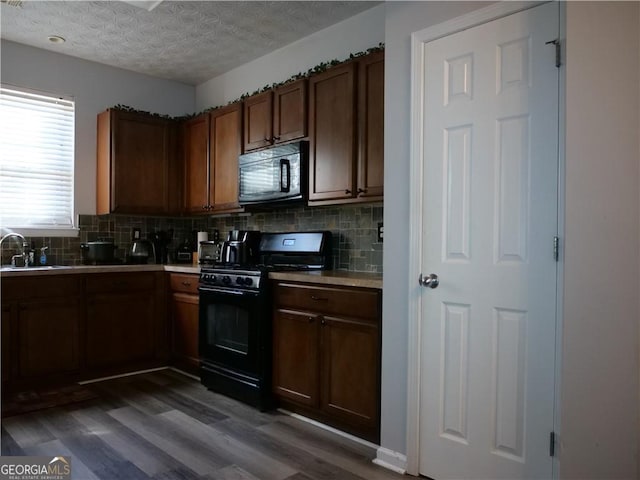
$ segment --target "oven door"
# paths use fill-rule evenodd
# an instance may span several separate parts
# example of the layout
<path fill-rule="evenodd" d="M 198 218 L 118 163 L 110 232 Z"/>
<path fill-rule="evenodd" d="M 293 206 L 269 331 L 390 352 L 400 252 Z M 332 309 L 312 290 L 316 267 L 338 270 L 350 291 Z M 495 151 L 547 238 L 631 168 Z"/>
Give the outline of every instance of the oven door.
<path fill-rule="evenodd" d="M 239 371 L 251 374 L 257 374 L 259 365 L 258 359 L 260 340 L 264 341 L 264 330 L 265 319 L 261 317 L 269 313 L 263 308 L 264 298 L 264 293 L 209 287 L 200 287 L 199 318 L 199 345 L 201 361 L 205 363 L 213 363 L 234 371 Z"/>

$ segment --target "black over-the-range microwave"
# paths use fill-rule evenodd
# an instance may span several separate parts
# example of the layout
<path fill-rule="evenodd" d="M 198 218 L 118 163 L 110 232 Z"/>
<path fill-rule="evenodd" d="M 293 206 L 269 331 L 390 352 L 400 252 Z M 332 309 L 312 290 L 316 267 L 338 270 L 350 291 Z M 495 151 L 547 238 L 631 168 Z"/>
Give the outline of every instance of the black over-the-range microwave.
<path fill-rule="evenodd" d="M 309 149 L 307 140 L 294 143 L 275 146 L 258 151 L 245 154 L 239 157 L 239 201 L 241 205 L 279 204 L 306 200 L 308 180 L 307 172 Z"/>

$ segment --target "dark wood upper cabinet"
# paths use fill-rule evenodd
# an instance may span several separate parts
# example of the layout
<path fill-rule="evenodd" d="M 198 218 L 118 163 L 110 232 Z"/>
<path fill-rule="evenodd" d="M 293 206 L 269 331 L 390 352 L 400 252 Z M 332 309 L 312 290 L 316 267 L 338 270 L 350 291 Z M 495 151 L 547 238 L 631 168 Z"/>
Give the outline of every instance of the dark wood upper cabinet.
<path fill-rule="evenodd" d="M 273 126 L 272 122 L 273 108 L 273 91 L 267 91 L 260 94 L 252 96 L 244 101 L 244 150 L 247 151 L 271 145 L 273 141 Z"/>
<path fill-rule="evenodd" d="M 239 102 L 208 112 L 182 123 L 182 136 L 184 167 L 184 193 L 183 210 L 187 213 L 202 213 L 206 214 L 244 211 L 238 205 L 238 158 L 242 151 L 242 104 Z"/>
<path fill-rule="evenodd" d="M 97 142 L 97 213 L 160 214 L 178 213 L 181 206 L 181 170 L 177 153 L 177 139 L 176 122 L 146 114 L 110 109 L 98 115 Z"/>
<path fill-rule="evenodd" d="M 241 211 L 238 201 L 238 158 L 242 151 L 242 103 L 238 102 L 210 112 L 209 156 L 210 174 L 209 197 L 210 205 L 214 213 L 228 211 Z"/>
<path fill-rule="evenodd" d="M 377 52 L 362 57 L 349 63 L 332 68 L 311 78 L 309 100 L 310 157 L 309 178 L 309 205 L 317 205 L 376 201 L 383 199 L 384 129 L 384 52 Z"/>
<path fill-rule="evenodd" d="M 261 148 L 275 144 L 286 142 L 306 137 L 307 133 L 307 79 L 301 79 L 286 84 L 271 90 L 252 96 L 244 101 L 244 150 L 248 151 Z"/>
<path fill-rule="evenodd" d="M 309 128 L 310 132 L 309 201 L 344 199 L 349 199 L 354 196 L 356 175 L 356 95 L 355 87 L 356 73 L 356 64 L 352 62 L 332 68 L 311 78 L 309 82 Z"/>
<path fill-rule="evenodd" d="M 359 69 L 358 78 L 358 138 L 359 142 L 358 155 L 358 179 L 356 192 L 359 198 L 370 200 L 381 200 L 383 195 L 384 171 L 384 52 L 378 52 L 367 56 L 358 62 Z"/>
<path fill-rule="evenodd" d="M 184 210 L 189 213 L 199 213 L 206 212 L 209 204 L 209 114 L 205 113 L 187 121 L 182 124 L 184 163 Z"/>

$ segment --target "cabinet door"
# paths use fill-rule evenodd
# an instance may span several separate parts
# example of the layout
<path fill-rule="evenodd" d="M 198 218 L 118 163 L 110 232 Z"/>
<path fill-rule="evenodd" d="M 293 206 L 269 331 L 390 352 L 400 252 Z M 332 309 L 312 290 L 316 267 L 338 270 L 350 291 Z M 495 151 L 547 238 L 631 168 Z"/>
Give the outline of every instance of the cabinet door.
<path fill-rule="evenodd" d="M 57 298 L 53 299 L 25 300 L 18 302 L 18 311 L 16 324 L 18 332 L 18 377 L 25 378 L 71 372 L 79 369 L 79 324 L 81 316 L 81 306 L 78 298 Z"/>
<path fill-rule="evenodd" d="M 242 145 L 242 103 L 236 103 L 211 112 L 210 127 L 210 192 L 209 203 L 215 211 L 237 210 L 239 206 L 238 201 L 238 158 L 241 153 Z"/>
<path fill-rule="evenodd" d="M 273 94 L 270 90 L 249 98 L 244 101 L 244 150 L 247 151 L 271 145 L 273 141 L 272 114 L 273 102 Z"/>
<path fill-rule="evenodd" d="M 110 109 L 111 119 L 111 189 L 110 193 L 111 205 L 110 212 L 99 211 L 98 213 L 132 213 L 147 214 L 170 213 L 171 209 L 169 191 L 169 177 L 171 138 L 168 120 Z"/>
<path fill-rule="evenodd" d="M 280 143 L 289 141 L 307 136 L 307 87 L 308 83 L 306 79 L 300 79 L 277 88 L 274 92 L 273 127 L 274 143 Z"/>
<path fill-rule="evenodd" d="M 358 179 L 357 192 L 359 199 L 374 200 L 383 195 L 384 168 L 384 52 L 378 52 L 362 58 L 358 63 L 359 68 L 358 79 L 358 133 L 359 137 L 358 160 Z"/>
<path fill-rule="evenodd" d="M 356 112 L 355 89 L 355 63 L 349 63 L 328 70 L 309 79 L 310 125 L 309 200 L 349 199 L 355 197 L 356 151 L 356 133 L 355 116 Z"/>
<path fill-rule="evenodd" d="M 380 347 L 379 332 L 377 321 L 368 321 L 326 316 L 321 320 L 322 367 L 321 371 L 322 401 L 321 408 L 327 413 L 352 425 L 375 430 L 378 426 L 380 389 L 379 378 Z"/>
<path fill-rule="evenodd" d="M 197 295 L 178 293 L 173 293 L 171 298 L 172 322 L 171 330 L 172 358 L 173 362 L 178 366 L 192 372 L 197 372 L 199 365 L 198 337 L 199 313 L 198 307 L 199 303 L 199 299 Z"/>
<path fill-rule="evenodd" d="M 307 406 L 317 407 L 319 399 L 318 394 L 319 390 L 318 371 L 319 366 L 318 347 L 318 320 L 316 316 L 287 310 L 276 310 L 274 314 L 273 329 L 273 377 L 274 393 L 279 396 Z"/>
<path fill-rule="evenodd" d="M 209 202 L 209 114 L 203 114 L 184 123 L 183 128 L 183 137 L 185 177 L 184 187 L 185 195 L 185 208 L 186 212 L 201 213 L 206 212 Z"/>
<path fill-rule="evenodd" d="M 11 340 L 12 330 L 12 309 L 10 304 L 2 304 L 2 316 L 0 317 L 1 331 L 1 364 L 2 386 L 4 391 L 11 378 L 12 358 L 12 344 Z"/>
<path fill-rule="evenodd" d="M 87 304 L 86 349 L 87 363 L 88 367 L 109 367 L 153 359 L 154 355 L 156 332 L 154 327 L 155 321 L 154 296 L 153 292 L 142 292 L 133 293 L 110 293 L 89 295 Z"/>

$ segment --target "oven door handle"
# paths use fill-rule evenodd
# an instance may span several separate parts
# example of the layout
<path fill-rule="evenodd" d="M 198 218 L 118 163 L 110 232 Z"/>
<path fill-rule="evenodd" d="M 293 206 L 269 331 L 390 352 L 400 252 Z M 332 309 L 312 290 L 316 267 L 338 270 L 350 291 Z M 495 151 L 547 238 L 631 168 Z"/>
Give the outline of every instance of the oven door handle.
<path fill-rule="evenodd" d="M 255 296 L 259 292 L 233 290 L 229 289 L 224 289 L 212 287 L 199 287 L 198 289 L 199 293 L 212 293 L 229 294 L 238 296 L 251 295 Z"/>

